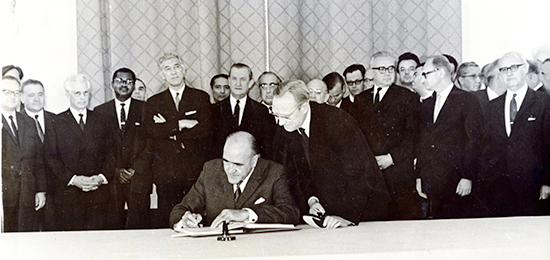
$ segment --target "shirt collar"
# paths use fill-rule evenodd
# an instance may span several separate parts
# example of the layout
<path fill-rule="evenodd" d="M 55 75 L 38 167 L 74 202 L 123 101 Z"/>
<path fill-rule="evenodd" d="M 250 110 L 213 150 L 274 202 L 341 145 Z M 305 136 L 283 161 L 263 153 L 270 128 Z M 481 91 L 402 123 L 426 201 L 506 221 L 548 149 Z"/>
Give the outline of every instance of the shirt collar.
<path fill-rule="evenodd" d="M 250 172 L 242 181 L 239 185 L 240 190 L 242 191 L 240 192 L 244 191 L 245 188 L 249 180 L 255 169 L 255 167 L 253 167 Z M 238 184 L 233 185 L 234 192 L 236 189 L 236 185 Z"/>
<path fill-rule="evenodd" d="M 37 116 L 38 114 L 39 118 L 43 118 L 44 116 L 44 110 L 39 111 L 38 113 L 34 112 L 31 111 L 26 108 L 25 107 L 25 111 L 28 116 L 34 119 L 35 119 L 36 114 Z"/>
<path fill-rule="evenodd" d="M 243 98 L 239 99 L 237 100 L 239 100 L 239 104 L 241 107 L 242 108 L 246 103 L 247 99 L 247 95 L 246 94 Z M 236 103 L 237 99 L 235 98 L 231 95 L 230 94 L 229 98 L 231 106 L 232 107 L 234 107 Z"/>
<path fill-rule="evenodd" d="M 127 100 L 123 102 L 117 99 L 115 97 L 114 102 L 115 100 L 115 105 L 117 108 L 120 107 L 122 103 L 126 104 L 125 105 L 125 108 L 128 109 L 130 107 L 132 98 L 128 98 Z M 181 95 L 180 96 L 181 98 Z"/>
<path fill-rule="evenodd" d="M 516 91 L 507 90 L 506 93 L 506 101 L 508 104 L 510 100 L 511 101 L 513 94 L 516 94 L 515 100 L 516 99 L 517 106 L 518 112 L 528 90 L 528 85 L 526 84 L 520 88 Z"/>
<path fill-rule="evenodd" d="M 87 109 L 83 109 L 82 111 L 79 111 L 72 107 L 69 107 L 70 111 L 75 119 L 77 123 L 79 122 L 80 118 L 79 114 L 83 114 L 83 119 L 84 123 L 86 123 L 87 117 Z"/>
<path fill-rule="evenodd" d="M 168 88 L 173 98 L 177 97 L 176 96 L 176 93 L 179 93 L 180 101 L 181 99 L 181 98 L 185 89 L 186 85 L 184 83 L 183 86 L 180 90 L 176 91 L 171 88 Z"/>
<path fill-rule="evenodd" d="M 308 110 L 305 118 L 303 123 L 302 124 L 300 128 L 303 128 L 304 130 L 304 131 L 308 137 L 310 136 L 310 132 L 311 114 L 311 106 L 308 106 Z"/>
<path fill-rule="evenodd" d="M 490 88 L 485 89 L 487 90 L 487 93 L 489 101 L 490 101 L 500 96 L 494 91 Z"/>

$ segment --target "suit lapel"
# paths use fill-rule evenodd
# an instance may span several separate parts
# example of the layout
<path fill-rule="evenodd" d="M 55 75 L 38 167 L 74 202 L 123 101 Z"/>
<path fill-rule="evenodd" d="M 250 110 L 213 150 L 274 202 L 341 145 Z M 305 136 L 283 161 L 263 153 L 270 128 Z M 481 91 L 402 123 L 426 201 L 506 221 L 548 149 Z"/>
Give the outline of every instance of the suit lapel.
<path fill-rule="evenodd" d="M 9 135 L 12 139 L 13 142 L 17 144 L 17 141 L 15 136 L 9 125 L 10 124 L 4 116 L 5 115 L 2 115 L 2 119 L 3 127 L 9 134 Z"/>
<path fill-rule="evenodd" d="M 59 118 L 63 121 L 66 121 L 62 124 L 65 125 L 72 131 L 75 132 L 77 136 L 82 137 L 83 133 L 75 118 L 73 116 L 69 109 L 62 114 L 59 114 L 63 116 Z"/>
<path fill-rule="evenodd" d="M 163 103 L 165 111 L 169 111 L 170 113 L 170 115 L 162 115 L 166 117 L 167 116 L 169 117 L 173 115 L 177 115 L 177 111 L 178 112 L 176 109 L 174 100 L 169 89 L 168 89 L 164 91 L 163 96 Z M 180 100 L 180 106 L 182 103 L 181 98 Z M 186 94 L 182 95 L 183 96 Z"/>
<path fill-rule="evenodd" d="M 530 108 L 535 102 L 535 97 L 534 92 L 530 89 L 528 89 L 526 95 L 516 116 L 516 119 L 514 120 L 514 124 L 512 125 L 511 130 L 510 136 L 511 136 L 516 132 L 520 131 L 525 125 L 527 121 L 527 117 L 532 116 L 534 116 L 529 114 Z"/>
<path fill-rule="evenodd" d="M 236 208 L 241 208 L 245 202 L 247 202 L 250 198 L 253 195 L 260 185 L 265 176 L 264 164 L 259 161 L 262 159 L 259 159 L 257 164 L 254 170 L 251 174 L 250 178 L 246 186 L 239 197 L 236 203 Z"/>

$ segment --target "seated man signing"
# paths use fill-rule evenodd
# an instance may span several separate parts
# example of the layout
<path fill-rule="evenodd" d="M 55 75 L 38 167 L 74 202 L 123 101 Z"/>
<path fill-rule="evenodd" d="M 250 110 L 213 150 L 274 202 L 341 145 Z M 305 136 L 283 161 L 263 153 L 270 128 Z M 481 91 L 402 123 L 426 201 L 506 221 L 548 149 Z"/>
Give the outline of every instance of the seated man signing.
<path fill-rule="evenodd" d="M 290 192 L 282 165 L 260 158 L 256 141 L 252 135 L 246 132 L 240 131 L 232 134 L 227 137 L 223 151 L 223 159 L 216 159 L 206 162 L 197 181 L 182 201 L 174 207 L 170 215 L 170 224 L 176 229 L 192 227 L 199 227 L 199 223 L 219 227 L 223 221 L 229 222 L 266 223 L 290 223 L 297 224 L 299 219 L 299 211 Z"/>

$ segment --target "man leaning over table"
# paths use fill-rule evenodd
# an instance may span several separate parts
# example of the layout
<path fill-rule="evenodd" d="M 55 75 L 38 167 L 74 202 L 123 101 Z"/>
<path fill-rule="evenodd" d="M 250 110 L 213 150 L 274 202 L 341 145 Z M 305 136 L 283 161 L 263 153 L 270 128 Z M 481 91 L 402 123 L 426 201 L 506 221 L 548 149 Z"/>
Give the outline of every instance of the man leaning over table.
<path fill-rule="evenodd" d="M 174 207 L 170 215 L 170 224 L 174 229 L 198 227 L 200 223 L 214 227 L 218 227 L 224 221 L 230 222 L 261 223 L 290 223 L 297 224 L 299 219 L 299 211 L 290 192 L 282 165 L 260 158 L 256 141 L 249 132 L 240 131 L 232 134 L 227 137 L 223 151 L 223 158 L 212 160 L 206 163 L 197 181 L 182 201 Z"/>

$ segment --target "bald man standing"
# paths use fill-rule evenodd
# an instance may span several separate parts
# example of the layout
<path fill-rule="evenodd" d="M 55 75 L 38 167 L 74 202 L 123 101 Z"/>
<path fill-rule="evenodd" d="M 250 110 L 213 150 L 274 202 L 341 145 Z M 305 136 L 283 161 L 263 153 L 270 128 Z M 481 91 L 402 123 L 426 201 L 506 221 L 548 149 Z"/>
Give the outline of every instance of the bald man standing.
<path fill-rule="evenodd" d="M 528 65 L 523 57 L 519 53 L 512 52 L 504 55 L 498 62 L 498 69 L 507 87 L 506 93 L 489 103 L 486 108 L 484 137 L 482 162 L 484 166 L 482 179 L 486 181 L 487 195 L 487 200 L 493 213 L 498 216 L 531 215 L 539 215 L 541 211 L 540 199 L 547 199 L 550 193 L 549 159 L 550 145 L 550 98 L 546 94 L 534 91 L 528 87 L 526 80 Z"/>

